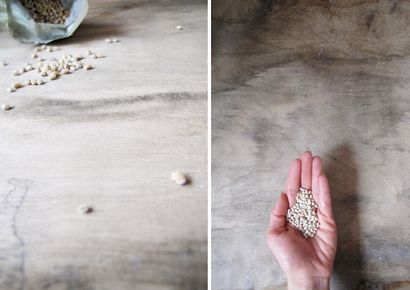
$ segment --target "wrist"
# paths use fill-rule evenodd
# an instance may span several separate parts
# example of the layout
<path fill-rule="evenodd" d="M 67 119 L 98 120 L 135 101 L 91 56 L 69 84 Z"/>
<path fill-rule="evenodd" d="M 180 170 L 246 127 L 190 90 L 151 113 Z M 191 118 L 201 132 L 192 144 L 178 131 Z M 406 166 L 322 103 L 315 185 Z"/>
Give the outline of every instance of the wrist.
<path fill-rule="evenodd" d="M 329 290 L 330 288 L 330 277 L 312 277 L 302 278 L 292 277 L 288 277 L 287 282 L 288 280 L 288 290 Z"/>

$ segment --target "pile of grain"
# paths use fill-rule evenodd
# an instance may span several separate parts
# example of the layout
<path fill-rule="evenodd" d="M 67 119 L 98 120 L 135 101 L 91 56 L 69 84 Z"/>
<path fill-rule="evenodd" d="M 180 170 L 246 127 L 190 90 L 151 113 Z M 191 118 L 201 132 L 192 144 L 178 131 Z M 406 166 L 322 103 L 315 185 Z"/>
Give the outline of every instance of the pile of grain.
<path fill-rule="evenodd" d="M 69 15 L 69 11 L 64 7 L 60 0 L 19 0 L 22 4 L 27 10 L 31 17 L 38 23 L 64 24 L 66 19 Z"/>
<path fill-rule="evenodd" d="M 288 210 L 287 215 L 287 221 L 290 223 L 302 233 L 305 238 L 311 237 L 310 238 L 314 237 L 319 227 L 318 217 L 316 212 L 318 207 L 313 198 L 312 191 L 303 188 L 299 188 L 301 189 L 297 192 L 295 204 Z"/>

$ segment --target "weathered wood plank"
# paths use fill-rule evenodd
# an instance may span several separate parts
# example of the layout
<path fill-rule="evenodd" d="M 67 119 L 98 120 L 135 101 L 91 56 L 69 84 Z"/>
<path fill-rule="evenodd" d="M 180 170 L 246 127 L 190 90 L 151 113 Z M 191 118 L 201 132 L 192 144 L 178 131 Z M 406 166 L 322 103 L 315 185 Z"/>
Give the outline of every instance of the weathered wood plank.
<path fill-rule="evenodd" d="M 172 1 L 93 1 L 88 16 L 73 38 L 58 43 L 62 48 L 61 53 L 84 54 L 90 49 L 108 56 L 100 60 L 89 60 L 96 68 L 91 71 L 79 71 L 42 86 L 24 88 L 12 94 L 5 93 L 5 89 L 14 79 L 25 80 L 26 76 L 16 77 L 10 74 L 17 67 L 30 59 L 32 47 L 7 38 L 5 31 L 0 34 L 0 57 L 11 64 L 0 68 L 0 101 L 15 105 L 14 109 L 0 114 L 0 289 L 14 290 L 27 289 L 206 289 L 207 250 L 206 119 L 206 6 L 203 1 L 189 4 Z M 181 187 L 170 181 L 170 173 L 177 169 L 187 172 L 193 179 L 192 185 Z M 91 215 L 79 215 L 76 208 L 83 203 L 92 205 L 95 210 Z M 116 37 L 122 42 L 110 45 L 104 42 L 105 37 Z M 181 32 L 174 29 L 179 23 L 185 27 Z"/>
<path fill-rule="evenodd" d="M 246 22 L 242 19 L 224 19 L 221 13 L 215 21 L 213 35 L 214 52 L 213 65 L 213 232 L 213 289 L 286 289 L 285 279 L 266 244 L 266 228 L 271 207 L 280 191 L 284 190 L 284 183 L 290 161 L 307 148 L 323 157 L 333 194 L 335 211 L 339 229 L 339 245 L 332 285 L 332 289 L 396 289 L 392 282 L 409 280 L 409 247 L 410 234 L 408 230 L 409 184 L 410 137 L 409 132 L 410 111 L 409 92 L 410 75 L 408 2 L 352 3 L 341 8 L 340 3 L 300 1 L 294 4 L 282 5 L 275 2 L 272 11 L 265 11 L 265 17 Z M 365 21 L 373 14 L 369 29 Z"/>

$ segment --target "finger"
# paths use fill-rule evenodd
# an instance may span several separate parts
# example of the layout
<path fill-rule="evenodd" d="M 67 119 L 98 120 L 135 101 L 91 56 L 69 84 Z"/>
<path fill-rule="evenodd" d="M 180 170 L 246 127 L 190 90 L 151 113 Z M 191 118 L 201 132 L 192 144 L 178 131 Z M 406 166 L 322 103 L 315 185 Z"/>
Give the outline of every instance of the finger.
<path fill-rule="evenodd" d="M 269 225 L 269 231 L 271 235 L 276 235 L 285 231 L 286 231 L 286 226 L 285 228 L 286 220 L 286 214 L 289 207 L 289 204 L 288 199 L 286 194 L 282 193 L 279 196 L 278 200 L 271 213 Z"/>
<path fill-rule="evenodd" d="M 319 190 L 319 182 L 318 180 L 323 171 L 323 164 L 321 159 L 319 156 L 315 156 L 313 159 L 312 164 L 312 191 L 313 197 L 315 201 L 319 200 L 320 191 Z"/>
<path fill-rule="evenodd" d="M 297 159 L 293 160 L 290 167 L 288 176 L 287 181 L 286 192 L 288 196 L 288 200 L 291 207 L 295 202 L 296 200 L 296 194 L 299 190 L 300 186 L 301 164 L 301 160 L 300 159 Z"/>
<path fill-rule="evenodd" d="M 301 177 L 301 186 L 304 188 L 311 190 L 312 188 L 312 155 L 310 151 L 306 151 L 302 156 L 301 158 L 302 162 Z"/>
<path fill-rule="evenodd" d="M 329 185 L 327 177 L 323 174 L 318 177 L 320 195 L 319 202 L 319 210 L 325 215 L 333 219 L 332 204 L 331 196 L 330 191 Z"/>

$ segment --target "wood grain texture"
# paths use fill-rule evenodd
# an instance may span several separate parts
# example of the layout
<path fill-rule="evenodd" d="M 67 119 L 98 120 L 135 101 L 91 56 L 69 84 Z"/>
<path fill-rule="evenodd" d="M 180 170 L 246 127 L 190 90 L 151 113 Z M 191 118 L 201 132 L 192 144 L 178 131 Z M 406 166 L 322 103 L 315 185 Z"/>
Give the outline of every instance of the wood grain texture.
<path fill-rule="evenodd" d="M 283 189 L 290 161 L 307 149 L 323 157 L 326 171 L 330 179 L 339 234 L 338 249 L 331 289 L 399 289 L 407 286 L 410 279 L 409 249 L 410 233 L 408 229 L 410 198 L 410 183 L 408 178 L 410 154 L 410 102 L 408 97 L 410 90 L 410 66 L 408 29 L 409 7 L 407 2 L 390 2 L 350 1 L 343 3 L 302 1 L 289 3 L 285 1 L 282 5 L 275 3 L 268 11 L 253 13 L 265 17 L 246 21 L 218 18 L 213 21 L 213 46 L 212 155 L 213 159 L 212 228 L 212 248 L 213 289 L 286 289 L 286 279 L 266 245 L 266 232 L 270 209 Z M 370 29 L 365 23 L 370 17 Z"/>
<path fill-rule="evenodd" d="M 11 64 L 0 68 L 0 102 L 15 105 L 14 109 L 0 114 L 0 290 L 64 289 L 77 290 L 99 289 L 206 289 L 207 261 L 207 231 L 206 120 L 207 112 L 206 89 L 206 4 L 202 1 L 187 3 L 180 1 L 92 1 L 89 15 L 72 38 L 57 42 L 63 51 L 50 54 L 86 54 L 88 49 L 108 56 L 100 60 L 87 60 L 96 67 L 90 71 L 79 71 L 42 86 L 24 88 L 12 94 L 5 93 L 5 88 L 15 80 L 23 81 L 34 74 L 19 77 L 11 76 L 13 70 L 31 59 L 32 46 L 22 44 L 8 37 L 6 32 L 0 32 L 0 58 Z M 170 173 L 178 169 L 192 176 L 192 184 L 182 187 L 170 181 Z M 90 204 L 95 211 L 88 215 L 77 214 L 79 204 Z M 121 39 L 121 43 L 107 45 L 103 40 L 108 37 Z M 175 26 L 181 24 L 184 31 L 176 31 Z"/>

